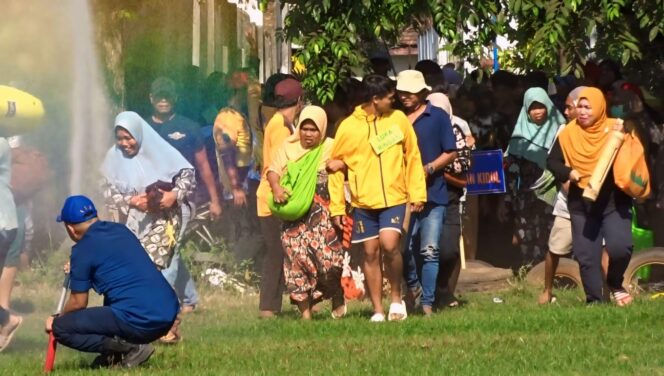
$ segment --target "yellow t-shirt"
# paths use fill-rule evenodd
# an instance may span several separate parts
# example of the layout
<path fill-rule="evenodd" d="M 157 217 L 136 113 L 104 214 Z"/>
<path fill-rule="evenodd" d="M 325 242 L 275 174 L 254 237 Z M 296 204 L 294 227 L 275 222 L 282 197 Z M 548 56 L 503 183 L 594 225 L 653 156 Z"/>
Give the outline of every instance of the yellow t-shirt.
<path fill-rule="evenodd" d="M 223 108 L 218 114 L 215 120 L 213 129 L 214 137 L 217 149 L 221 152 L 228 148 L 236 148 L 236 153 L 237 167 L 246 167 L 251 164 L 252 152 L 252 138 L 248 123 L 243 115 L 239 112 L 231 108 Z"/>

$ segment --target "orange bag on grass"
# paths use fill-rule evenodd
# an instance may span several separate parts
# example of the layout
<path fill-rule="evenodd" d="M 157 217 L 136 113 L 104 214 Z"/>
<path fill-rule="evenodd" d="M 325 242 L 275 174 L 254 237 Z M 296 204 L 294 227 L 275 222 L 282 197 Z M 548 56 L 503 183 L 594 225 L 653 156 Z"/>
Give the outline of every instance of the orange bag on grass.
<path fill-rule="evenodd" d="M 345 251 L 344 255 L 341 282 L 344 293 L 344 297 L 348 300 L 358 299 L 359 300 L 363 298 L 365 294 L 365 288 L 364 283 L 365 277 L 358 265 L 357 271 L 351 269 L 350 264 L 351 258 L 349 253 Z"/>
<path fill-rule="evenodd" d="M 616 185 L 624 192 L 633 198 L 640 199 L 649 198 L 651 189 L 650 178 L 648 168 L 645 157 L 643 145 L 635 134 L 628 132 L 625 136 L 624 141 L 617 153 L 613 166 L 613 172 Z"/>

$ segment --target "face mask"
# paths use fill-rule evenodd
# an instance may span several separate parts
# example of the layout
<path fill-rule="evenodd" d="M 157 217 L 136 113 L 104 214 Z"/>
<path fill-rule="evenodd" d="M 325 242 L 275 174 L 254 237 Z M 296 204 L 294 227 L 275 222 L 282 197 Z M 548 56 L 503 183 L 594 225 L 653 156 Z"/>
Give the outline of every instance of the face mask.
<path fill-rule="evenodd" d="M 615 118 L 622 118 L 624 115 L 624 106 L 622 105 L 612 105 L 610 109 L 611 116 Z"/>

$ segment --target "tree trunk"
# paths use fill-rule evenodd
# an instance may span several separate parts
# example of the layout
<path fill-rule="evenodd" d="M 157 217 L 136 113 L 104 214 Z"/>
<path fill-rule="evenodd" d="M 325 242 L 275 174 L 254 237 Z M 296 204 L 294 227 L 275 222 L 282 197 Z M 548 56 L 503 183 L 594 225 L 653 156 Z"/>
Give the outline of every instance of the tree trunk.
<path fill-rule="evenodd" d="M 122 5 L 112 0 L 93 0 L 92 5 L 94 14 L 93 17 L 96 26 L 95 31 L 95 36 L 101 59 L 104 77 L 104 82 L 111 100 L 111 113 L 117 113 L 125 108 L 125 73 L 122 65 L 123 57 L 123 35 L 124 23 L 129 11 L 125 9 Z"/>

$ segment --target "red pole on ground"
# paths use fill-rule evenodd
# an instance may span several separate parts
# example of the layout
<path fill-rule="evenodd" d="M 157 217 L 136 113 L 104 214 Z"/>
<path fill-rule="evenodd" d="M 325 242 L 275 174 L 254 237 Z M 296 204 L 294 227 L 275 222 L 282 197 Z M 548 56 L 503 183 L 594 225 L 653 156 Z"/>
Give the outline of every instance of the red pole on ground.
<path fill-rule="evenodd" d="M 48 373 L 52 371 L 54 367 L 55 358 L 57 342 L 52 332 L 49 333 L 49 337 L 46 358 L 44 368 L 44 372 Z"/>
<path fill-rule="evenodd" d="M 50 331 L 47 350 L 45 362 L 44 367 L 44 372 L 49 373 L 53 370 L 54 366 L 57 343 L 52 330 Z M 62 290 L 54 316 L 58 315 L 62 312 L 65 302 L 65 300 L 69 284 L 69 274 L 67 273 L 64 280 Z"/>

